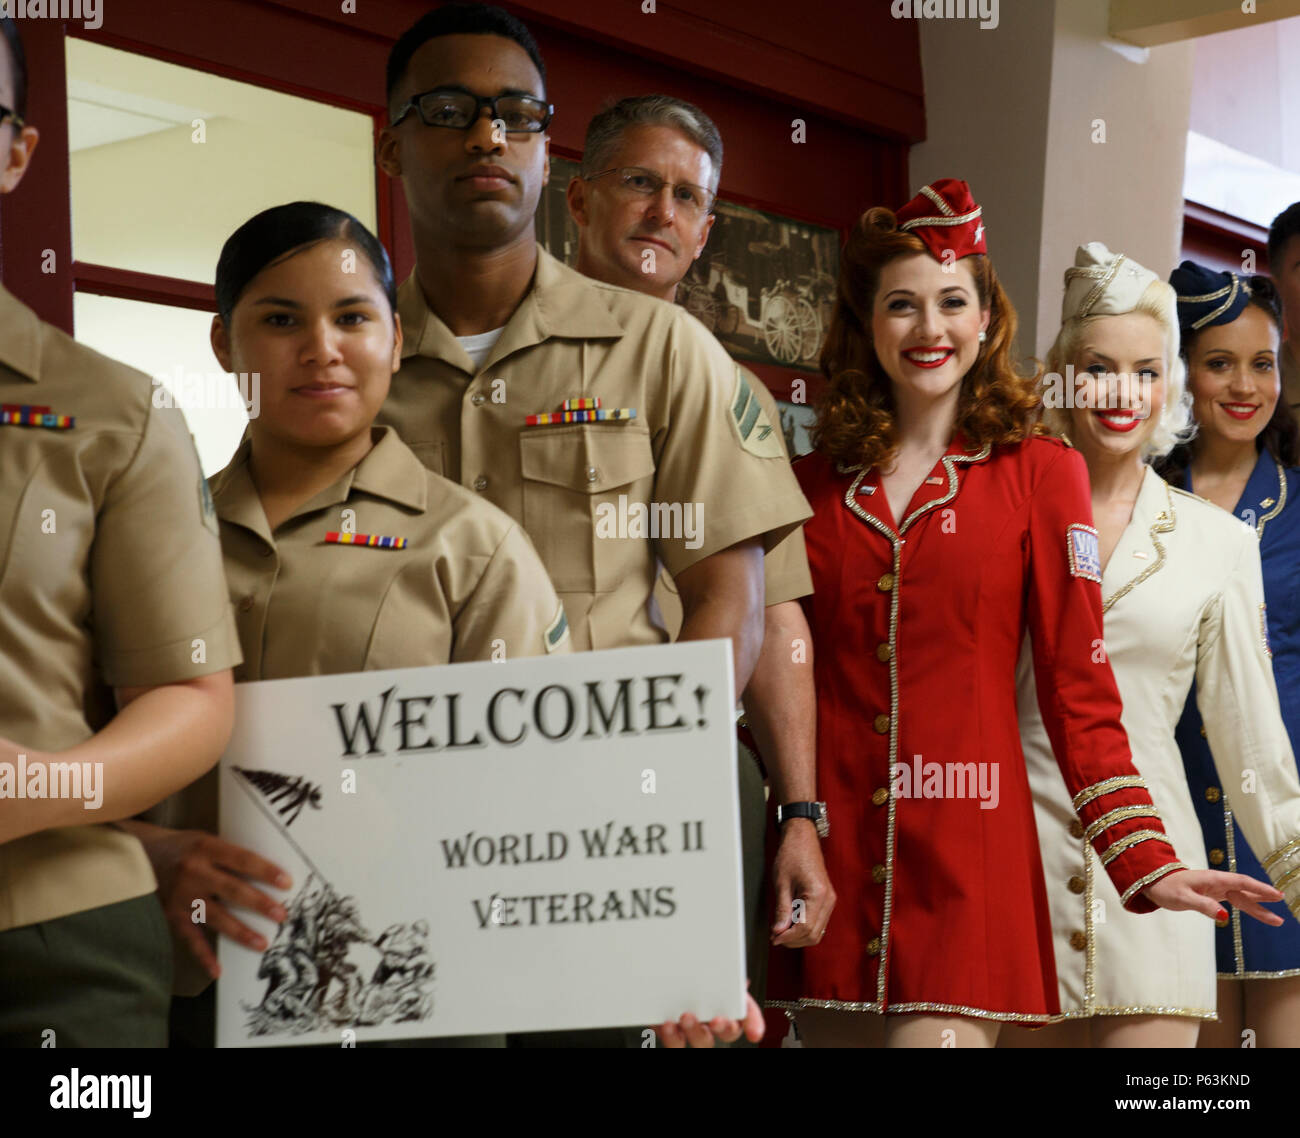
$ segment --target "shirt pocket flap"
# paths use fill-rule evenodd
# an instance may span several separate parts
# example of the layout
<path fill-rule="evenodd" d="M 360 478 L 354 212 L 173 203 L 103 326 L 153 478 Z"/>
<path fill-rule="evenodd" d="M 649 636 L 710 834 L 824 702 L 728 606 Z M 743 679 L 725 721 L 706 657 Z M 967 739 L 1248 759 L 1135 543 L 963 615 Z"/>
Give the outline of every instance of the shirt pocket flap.
<path fill-rule="evenodd" d="M 576 492 L 602 493 L 655 474 L 655 464 L 648 431 L 644 428 L 630 425 L 606 426 L 577 425 L 559 428 L 545 428 L 520 435 L 521 471 L 525 479 L 560 486 Z"/>

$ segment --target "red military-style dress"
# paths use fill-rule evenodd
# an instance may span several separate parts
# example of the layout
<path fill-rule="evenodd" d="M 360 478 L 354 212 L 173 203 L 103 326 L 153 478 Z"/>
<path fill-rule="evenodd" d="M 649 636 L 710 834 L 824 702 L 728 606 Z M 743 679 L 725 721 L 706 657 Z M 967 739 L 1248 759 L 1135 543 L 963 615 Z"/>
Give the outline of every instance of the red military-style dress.
<path fill-rule="evenodd" d="M 1061 442 L 1041 437 L 969 453 L 959 432 L 897 525 L 875 469 L 844 472 L 818 452 L 795 463 L 802 489 L 816 512 L 804 529 L 815 592 L 804 601 L 816 651 L 818 793 L 827 803 L 831 831 L 822 848 L 838 901 L 823 941 L 815 948 L 772 951 L 767 1003 L 790 1010 L 811 1007 L 888 1013 L 951 1014 L 1029 1023 L 1044 1022 L 1059 1012 L 1048 904 L 1017 720 L 1015 669 L 1026 632 L 1032 637 L 1040 706 L 1077 813 L 1130 911 L 1154 909 L 1139 890 L 1180 866 L 1171 845 L 1150 835 L 1162 829 L 1131 759 L 1120 717 L 1121 701 L 1104 654 L 1098 556 L 1087 472 L 1081 457 Z"/>

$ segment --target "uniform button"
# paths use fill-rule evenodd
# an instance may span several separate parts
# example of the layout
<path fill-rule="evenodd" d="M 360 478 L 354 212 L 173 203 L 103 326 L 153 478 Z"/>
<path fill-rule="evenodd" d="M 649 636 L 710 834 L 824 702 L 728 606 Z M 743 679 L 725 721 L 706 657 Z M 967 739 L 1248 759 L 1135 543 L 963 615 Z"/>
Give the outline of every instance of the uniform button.
<path fill-rule="evenodd" d="M 1070 825 L 1069 831 L 1072 837 L 1076 839 L 1081 839 L 1084 835 L 1084 828 L 1081 822 L 1076 819 Z"/>
<path fill-rule="evenodd" d="M 1213 848 L 1209 850 L 1208 859 L 1211 865 L 1219 866 L 1225 861 L 1225 852 L 1221 849 Z"/>
<path fill-rule="evenodd" d="M 1082 951 L 1086 949 L 1087 945 L 1087 938 L 1085 932 L 1076 930 L 1071 935 L 1069 939 L 1070 947 L 1078 951 Z"/>
<path fill-rule="evenodd" d="M 876 654 L 879 661 L 883 663 L 889 661 L 893 655 L 893 649 L 891 644 L 887 643 L 880 643 L 876 650 Z"/>
<path fill-rule="evenodd" d="M 588 466 L 585 472 L 586 480 L 590 483 L 594 483 L 598 477 L 598 470 L 593 466 Z"/>
<path fill-rule="evenodd" d="M 471 403 L 476 406 L 482 406 L 486 401 L 486 396 L 481 392 L 475 392 L 471 397 Z"/>
<path fill-rule="evenodd" d="M 1086 887 L 1086 882 L 1084 878 L 1075 874 L 1069 879 L 1067 884 L 1070 891 L 1075 894 L 1079 894 L 1083 893 Z"/>
<path fill-rule="evenodd" d="M 871 876 L 874 883 L 879 884 L 883 884 L 886 880 L 887 875 L 885 866 L 882 864 L 876 864 L 871 869 Z"/>
<path fill-rule="evenodd" d="M 1203 738 L 1207 738 L 1206 728 L 1202 725 L 1199 730 L 1200 736 Z"/>
<path fill-rule="evenodd" d="M 878 579 L 877 586 L 880 591 L 887 592 L 893 588 L 895 581 L 893 573 L 885 573 Z"/>
<path fill-rule="evenodd" d="M 239 602 L 239 609 L 243 612 L 249 612 L 254 607 L 255 601 L 254 596 L 249 595 L 242 598 Z"/>
<path fill-rule="evenodd" d="M 1206 800 L 1211 803 L 1216 803 L 1220 801 L 1221 796 L 1221 792 L 1219 788 L 1212 786 L 1206 788 L 1205 793 Z"/>
<path fill-rule="evenodd" d="M 890 725 L 890 717 L 886 714 L 878 714 L 873 721 L 873 725 L 876 732 L 882 734 L 888 733 Z"/>
<path fill-rule="evenodd" d="M 877 937 L 873 937 L 868 942 L 866 946 L 866 951 L 869 956 L 878 956 L 881 951 L 881 938 Z"/>
<path fill-rule="evenodd" d="M 488 486 L 488 478 L 483 475 L 479 475 L 474 479 L 473 488 L 478 491 L 484 491 Z"/>
<path fill-rule="evenodd" d="M 889 798 L 889 789 L 881 787 L 876 789 L 873 793 L 871 800 L 874 805 L 881 806 L 885 804 Z"/>
<path fill-rule="evenodd" d="M 1223 916 L 1225 917 L 1215 919 L 1216 926 L 1220 928 L 1227 927 L 1230 921 L 1230 916 Z"/>

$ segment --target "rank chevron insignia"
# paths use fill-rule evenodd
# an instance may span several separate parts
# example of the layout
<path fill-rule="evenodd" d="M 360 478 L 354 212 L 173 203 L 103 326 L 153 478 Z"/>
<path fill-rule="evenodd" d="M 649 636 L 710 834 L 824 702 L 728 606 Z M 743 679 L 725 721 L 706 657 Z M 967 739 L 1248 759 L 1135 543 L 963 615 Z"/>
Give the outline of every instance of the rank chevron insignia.
<path fill-rule="evenodd" d="M 743 370 L 736 366 L 736 382 L 731 403 L 731 416 L 745 450 L 760 457 L 769 458 L 785 457 L 779 427 L 771 422 L 759 399 L 753 390 Z"/>

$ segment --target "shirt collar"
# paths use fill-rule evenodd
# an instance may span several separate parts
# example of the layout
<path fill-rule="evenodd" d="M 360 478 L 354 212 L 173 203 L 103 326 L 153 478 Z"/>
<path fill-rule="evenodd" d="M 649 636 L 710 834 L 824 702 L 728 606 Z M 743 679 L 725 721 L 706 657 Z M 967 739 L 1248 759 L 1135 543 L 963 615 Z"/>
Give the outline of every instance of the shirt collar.
<path fill-rule="evenodd" d="M 1267 448 L 1261 448 L 1255 465 L 1235 510 L 1237 516 L 1256 525 L 1263 519 L 1275 513 L 1280 499 L 1284 496 L 1284 472 Z"/>
<path fill-rule="evenodd" d="M 484 363 L 485 368 L 510 354 L 557 336 L 581 339 L 620 338 L 625 331 L 598 293 L 605 287 L 567 267 L 539 246 L 533 282 Z M 440 317 L 430 309 L 413 271 L 399 289 L 399 309 L 404 335 L 402 359 L 415 355 L 438 359 L 472 376 L 476 372 L 471 359 Z"/>
<path fill-rule="evenodd" d="M 385 499 L 418 512 L 425 512 L 428 502 L 428 481 L 425 467 L 391 427 L 372 428 L 374 444 L 363 460 L 337 481 L 298 507 L 287 521 L 350 500 L 354 491 Z M 252 441 L 246 437 L 228 465 L 211 478 L 211 487 L 218 518 L 246 528 L 274 544 L 248 464 Z"/>
<path fill-rule="evenodd" d="M 0 285 L 0 362 L 32 382 L 40 380 L 41 349 L 43 334 L 42 322 L 32 310 Z"/>

